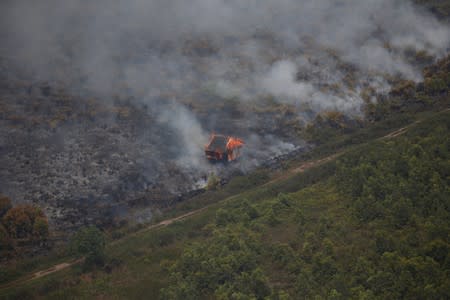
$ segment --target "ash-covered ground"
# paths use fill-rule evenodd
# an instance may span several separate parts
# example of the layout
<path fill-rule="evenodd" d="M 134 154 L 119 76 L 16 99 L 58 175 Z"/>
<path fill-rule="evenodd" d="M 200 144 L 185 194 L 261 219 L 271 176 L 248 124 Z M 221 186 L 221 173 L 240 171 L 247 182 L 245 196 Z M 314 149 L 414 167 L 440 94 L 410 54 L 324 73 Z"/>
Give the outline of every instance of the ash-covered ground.
<path fill-rule="evenodd" d="M 86 223 L 107 223 L 114 219 L 127 218 L 147 221 L 154 209 L 169 206 L 191 191 L 203 187 L 209 174 L 216 173 L 221 179 L 248 172 L 278 156 L 311 148 L 300 137 L 306 125 L 320 113 L 338 112 L 350 120 L 362 119 L 365 105 L 377 102 L 377 96 L 388 93 L 393 82 L 400 80 L 422 81 L 422 67 L 449 53 L 450 27 L 408 0 L 347 1 L 329 0 L 273 0 L 251 1 L 223 0 L 169 1 L 69 1 L 42 0 L 38 2 L 5 0 L 0 5 L 0 192 L 12 198 L 14 202 L 34 202 L 44 207 L 56 229 L 74 228 Z M 242 137 L 246 144 L 240 161 L 226 166 L 208 164 L 203 153 L 203 147 L 212 132 Z M 142 215 L 130 214 L 137 206 Z"/>
<path fill-rule="evenodd" d="M 178 112 L 179 104 L 167 99 L 161 99 L 165 107 L 170 101 L 173 115 L 161 115 L 161 110 L 130 102 L 106 103 L 100 100 L 68 95 L 65 90 L 48 84 L 2 78 L 0 90 L 3 98 L 0 109 L 0 165 L 0 191 L 18 202 L 33 202 L 45 208 L 52 221 L 59 229 L 77 227 L 83 224 L 96 222 L 102 224 L 131 217 L 127 214 L 137 208 L 150 207 L 140 214 L 135 212 L 130 216 L 148 222 L 153 209 L 169 206 L 194 190 L 204 188 L 208 177 L 212 172 L 226 180 L 232 175 L 248 172 L 267 160 L 305 147 L 304 143 L 293 135 L 293 130 L 282 130 L 281 120 L 295 119 L 296 115 L 282 112 L 262 114 L 259 119 L 252 117 L 253 125 L 249 125 L 242 114 L 232 104 L 217 111 L 198 112 L 199 125 L 202 121 L 206 124 L 215 118 L 220 118 L 220 123 L 210 131 L 229 133 L 245 137 L 247 142 L 240 161 L 229 164 L 209 164 L 203 154 L 203 142 L 209 138 L 207 131 L 195 132 L 198 143 L 188 148 L 185 139 L 194 137 L 188 124 L 193 120 L 183 120 L 183 115 L 189 113 L 189 119 L 193 112 Z M 187 125 L 182 131 L 172 126 L 167 118 L 180 118 L 179 122 Z M 282 136 L 290 142 L 279 142 Z"/>

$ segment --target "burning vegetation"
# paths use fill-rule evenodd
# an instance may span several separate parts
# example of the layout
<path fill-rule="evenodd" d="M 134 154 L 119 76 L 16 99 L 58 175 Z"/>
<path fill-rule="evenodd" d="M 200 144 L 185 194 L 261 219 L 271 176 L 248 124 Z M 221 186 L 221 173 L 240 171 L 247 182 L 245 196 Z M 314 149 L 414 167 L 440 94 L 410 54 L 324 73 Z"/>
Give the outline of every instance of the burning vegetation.
<path fill-rule="evenodd" d="M 212 162 L 228 162 L 236 160 L 240 155 L 240 149 L 244 144 L 243 140 L 238 138 L 224 135 L 212 134 L 210 138 L 209 142 L 205 147 L 205 154 L 208 160 Z"/>

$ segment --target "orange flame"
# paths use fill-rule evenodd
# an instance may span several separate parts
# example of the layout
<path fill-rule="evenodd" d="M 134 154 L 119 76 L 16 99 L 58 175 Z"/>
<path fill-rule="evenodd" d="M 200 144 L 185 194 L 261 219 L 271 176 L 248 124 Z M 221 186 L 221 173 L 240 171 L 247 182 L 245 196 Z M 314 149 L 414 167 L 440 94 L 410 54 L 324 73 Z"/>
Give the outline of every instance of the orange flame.
<path fill-rule="evenodd" d="M 233 137 L 229 137 L 229 139 L 227 143 L 228 161 L 233 161 L 240 155 L 239 150 L 244 144 L 243 140 Z"/>
<path fill-rule="evenodd" d="M 243 140 L 242 140 L 238 138 L 233 137 L 229 137 L 229 139 L 227 143 L 227 148 L 228 150 L 232 150 L 236 148 L 242 147 L 244 144 Z"/>

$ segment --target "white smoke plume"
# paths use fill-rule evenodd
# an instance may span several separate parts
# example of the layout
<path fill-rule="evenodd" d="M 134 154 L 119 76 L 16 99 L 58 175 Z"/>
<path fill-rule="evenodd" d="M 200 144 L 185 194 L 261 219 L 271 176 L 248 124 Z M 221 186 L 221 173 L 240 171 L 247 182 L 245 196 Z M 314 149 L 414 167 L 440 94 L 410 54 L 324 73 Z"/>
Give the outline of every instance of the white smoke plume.
<path fill-rule="evenodd" d="M 335 110 L 358 116 L 364 103 L 360 92 L 369 87 L 382 94 L 389 90 L 388 76 L 420 81 L 423 66 L 412 63 L 408 56 L 420 51 L 436 59 L 448 54 L 450 45 L 450 27 L 408 0 L 121 0 L 73 0 L 69 1 L 47 0 L 36 1 L 20 0 L 5 0 L 0 3 L 0 68 L 5 60 L 8 67 L 2 69 L 2 77 L 13 77 L 17 69 L 17 77 L 63 85 L 73 93 L 83 97 L 96 97 L 106 102 L 123 99 L 145 107 L 152 112 L 156 126 L 148 128 L 148 139 L 157 141 L 159 148 L 151 165 L 164 166 L 167 159 L 183 168 L 206 169 L 201 151 L 210 131 L 220 131 L 249 139 L 248 145 L 272 145 L 265 149 L 268 157 L 288 152 L 295 148 L 295 142 L 275 138 L 278 128 L 271 128 L 272 119 L 263 115 L 267 99 L 297 109 L 304 119 L 325 110 Z M 225 104 L 252 109 L 231 111 Z M 162 132 L 164 127 L 169 131 L 167 142 L 158 141 L 167 132 Z M 260 156 L 247 160 L 259 164 Z M 166 152 L 171 154 L 170 159 L 163 157 Z"/>
<path fill-rule="evenodd" d="M 207 170 L 207 166 L 203 156 L 203 148 L 208 140 L 208 133 L 203 130 L 201 126 L 192 113 L 183 106 L 172 102 L 169 107 L 165 107 L 159 116 L 158 122 L 159 122 L 169 127 L 178 134 L 177 138 L 181 140 L 183 147 L 179 148 L 180 155 L 177 161 L 178 165 L 186 168 L 199 167 L 203 170 Z"/>
<path fill-rule="evenodd" d="M 296 81 L 295 74 L 301 66 L 287 62 L 308 57 L 316 61 L 316 65 L 311 67 L 314 72 L 328 65 L 329 72 L 341 76 L 339 68 L 331 66 L 337 62 L 324 54 L 324 50 L 331 49 L 340 60 L 353 64 L 369 73 L 399 75 L 408 79 L 421 80 L 420 70 L 406 61 L 404 55 L 405 50 L 425 51 L 437 58 L 447 53 L 450 42 L 450 29 L 407 1 L 377 0 L 356 1 L 320 0 L 248 0 L 192 0 L 154 1 L 128 0 L 102 1 L 89 2 L 84 0 L 62 1 L 51 0 L 33 1 L 4 1 L 0 4 L 2 24 L 2 54 L 14 58 L 38 78 L 68 81 L 68 85 L 77 88 L 83 87 L 107 96 L 126 87 L 136 94 L 146 93 L 152 96 L 167 92 L 183 93 L 187 88 L 201 88 L 205 80 L 217 87 L 217 93 L 254 97 L 261 86 L 281 100 L 308 101 L 318 108 L 343 107 L 323 102 L 323 95 L 313 96 L 318 90 L 313 85 L 329 82 L 325 79 L 312 77 L 307 81 Z M 186 40 L 200 40 L 195 51 L 206 51 L 197 55 L 186 54 Z M 347 97 L 330 97 L 330 101 L 344 102 Z M 353 108 L 354 99 L 348 99 L 352 103 L 343 106 Z"/>

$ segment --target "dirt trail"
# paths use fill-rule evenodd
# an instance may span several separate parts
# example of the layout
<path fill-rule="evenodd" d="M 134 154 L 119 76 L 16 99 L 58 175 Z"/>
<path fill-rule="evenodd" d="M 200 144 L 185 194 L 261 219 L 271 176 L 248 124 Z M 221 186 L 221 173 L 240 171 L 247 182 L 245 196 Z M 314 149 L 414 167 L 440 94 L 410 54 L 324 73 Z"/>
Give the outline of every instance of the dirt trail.
<path fill-rule="evenodd" d="M 144 228 L 135 232 L 131 233 L 127 235 L 123 238 L 116 240 L 110 243 L 109 245 L 114 245 L 121 242 L 126 238 L 137 235 L 142 233 L 153 229 L 167 226 L 175 222 L 186 218 L 199 213 L 200 212 L 208 208 L 210 206 L 204 206 L 204 207 L 189 212 L 179 216 L 164 220 L 156 224 L 151 225 Z"/>
<path fill-rule="evenodd" d="M 293 174 L 302 173 L 309 169 L 317 166 L 324 163 L 332 160 L 345 153 L 347 151 L 343 151 L 339 152 L 321 159 L 318 159 L 310 161 L 305 162 L 298 166 L 284 171 L 282 172 L 284 173 L 277 176 L 273 179 L 261 185 L 262 186 L 266 186 L 278 181 L 280 181 L 289 177 L 293 175 Z"/>
<path fill-rule="evenodd" d="M 387 135 L 384 136 L 380 139 L 392 138 L 400 135 L 406 132 L 406 131 L 409 126 L 405 127 L 403 127 L 397 130 L 392 132 Z"/>
<path fill-rule="evenodd" d="M 292 171 L 292 173 L 301 173 L 309 169 L 324 163 L 335 159 L 345 153 L 346 152 L 345 150 L 340 152 L 339 152 L 324 158 L 304 163 L 298 167 L 294 168 Z"/>
<path fill-rule="evenodd" d="M 41 270 L 14 281 L 5 284 L 0 286 L 0 289 L 4 289 L 16 286 L 30 281 L 36 279 L 43 277 L 48 275 L 68 268 L 85 260 L 83 258 L 72 261 L 66 262 L 65 262 L 55 265 L 47 269 Z"/>
<path fill-rule="evenodd" d="M 0 286 L 0 290 L 3 289 L 13 287 L 54 273 L 68 268 L 83 261 L 84 258 L 73 261 L 61 263 L 47 269 L 33 273 L 15 281 L 10 282 Z M 293 174 L 305 172 L 307 170 L 326 162 L 333 160 L 347 152 L 346 149 L 342 151 L 323 158 L 302 163 L 302 164 L 285 172 L 285 173 L 262 185 L 263 186 L 282 180 Z M 154 229 L 167 226 L 173 223 L 187 218 L 191 216 L 195 215 L 208 208 L 210 206 L 206 206 L 199 209 L 194 210 L 179 216 L 164 220 L 156 224 L 151 225 L 133 233 L 126 235 L 126 238 Z M 422 121 L 421 119 L 412 124 L 395 130 L 377 139 L 380 140 L 390 138 L 394 138 L 405 133 L 409 127 Z M 108 245 L 113 245 L 124 240 L 124 238 L 113 241 L 113 242 Z M 450 110 L 450 109 L 447 109 L 442 112 Z"/>
<path fill-rule="evenodd" d="M 72 266 L 80 263 L 84 261 L 84 257 L 76 260 L 62 263 L 58 264 L 46 269 L 36 272 L 14 281 L 5 284 L 0 286 L 0 290 L 13 287 L 54 273 L 68 268 Z M 204 210 L 209 206 L 206 206 L 201 208 L 184 214 L 176 217 L 164 220 L 156 224 L 151 225 L 144 228 L 140 230 L 126 236 L 127 238 L 156 228 L 163 227 L 167 226 L 175 222 L 187 218 Z M 114 241 L 108 245 L 113 245 L 123 241 L 123 238 Z"/>
<path fill-rule="evenodd" d="M 54 266 L 45 270 L 39 271 L 33 274 L 32 273 L 32 278 L 29 279 L 37 279 L 61 270 L 65 269 L 74 265 L 80 263 L 84 261 L 84 258 L 81 258 L 71 262 L 64 262 Z"/>
<path fill-rule="evenodd" d="M 415 125 L 422 122 L 425 119 L 420 119 L 404 127 L 398 129 L 378 139 L 382 139 L 393 138 L 403 134 L 406 133 L 407 129 L 414 125 Z M 450 111 L 450 108 L 446 108 L 448 109 L 441 110 L 438 114 L 444 113 Z"/>

